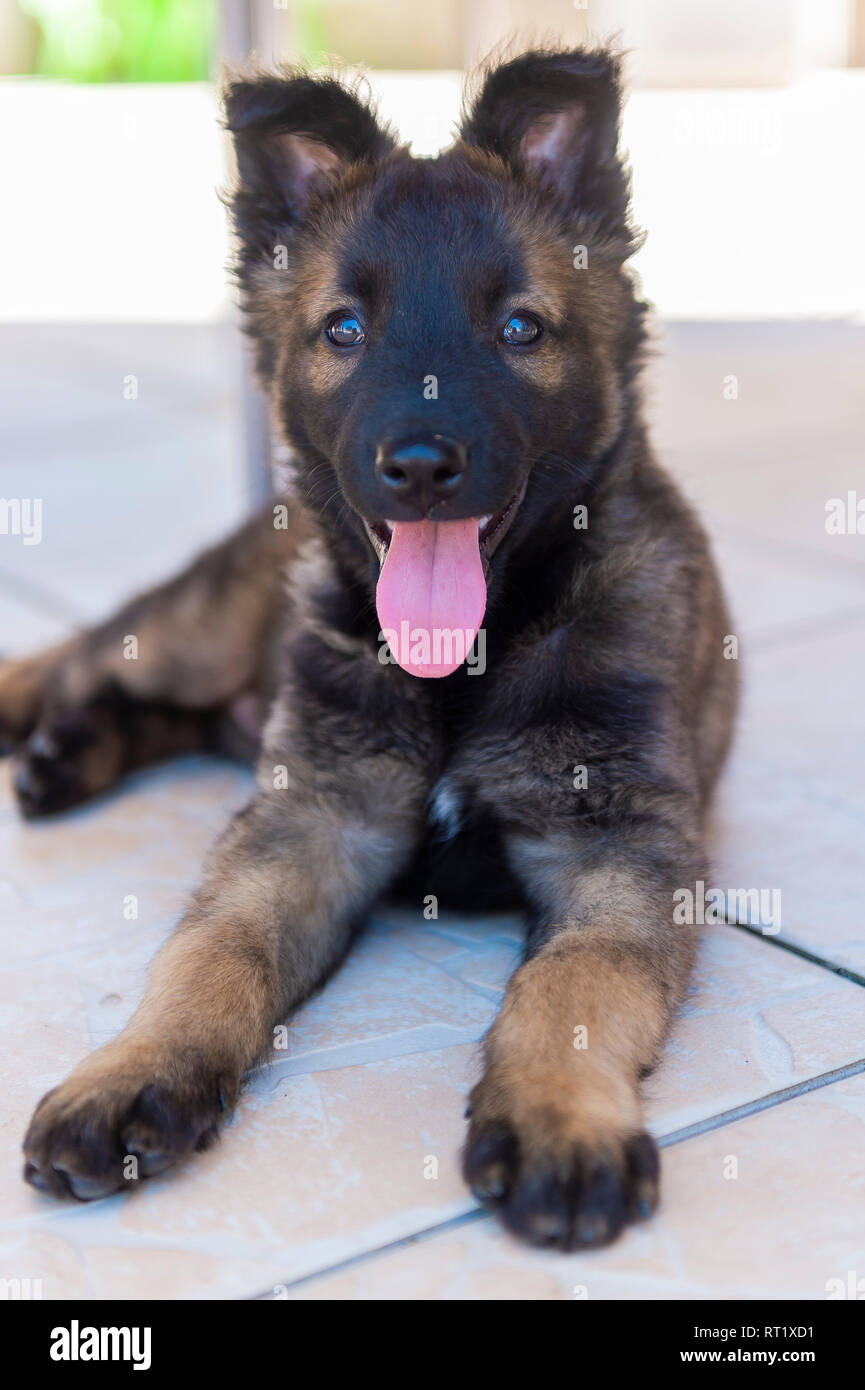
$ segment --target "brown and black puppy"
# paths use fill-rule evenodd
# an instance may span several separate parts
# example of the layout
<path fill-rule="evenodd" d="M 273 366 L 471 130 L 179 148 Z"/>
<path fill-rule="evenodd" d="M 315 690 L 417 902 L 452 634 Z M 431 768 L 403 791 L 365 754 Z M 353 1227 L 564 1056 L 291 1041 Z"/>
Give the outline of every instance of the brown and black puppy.
<path fill-rule="evenodd" d="M 656 1205 L 659 1160 L 641 1116 L 640 1079 L 655 1062 L 690 975 L 694 929 L 673 925 L 673 892 L 704 877 L 703 813 L 728 743 L 736 692 L 722 642 L 730 627 L 702 530 L 647 448 L 637 386 L 644 317 L 625 266 L 633 247 L 626 175 L 617 156 L 620 91 L 616 61 L 604 52 L 529 53 L 488 72 L 453 148 L 433 161 L 410 158 L 354 93 L 330 78 L 261 75 L 229 85 L 226 106 L 240 173 L 233 209 L 240 240 L 239 278 L 262 379 L 298 465 L 298 500 L 281 503 L 176 580 L 50 654 L 7 666 L 0 682 L 0 713 L 17 748 L 19 797 L 26 815 L 50 813 L 105 788 L 127 769 L 184 747 L 236 747 L 252 707 L 268 712 L 258 756 L 258 791 L 213 850 L 202 887 L 154 966 L 146 998 L 122 1035 L 86 1060 L 37 1106 L 26 1140 L 26 1176 L 37 1187 L 90 1199 L 121 1187 L 128 1154 L 146 1176 L 212 1139 L 251 1065 L 268 1052 L 273 1029 L 333 971 L 374 902 L 392 889 L 474 908 L 520 903 L 528 918 L 527 952 L 486 1041 L 463 1160 L 469 1186 L 520 1236 L 568 1249 L 605 1242 Z M 124 660 L 123 638 L 138 635 L 139 660 Z"/>

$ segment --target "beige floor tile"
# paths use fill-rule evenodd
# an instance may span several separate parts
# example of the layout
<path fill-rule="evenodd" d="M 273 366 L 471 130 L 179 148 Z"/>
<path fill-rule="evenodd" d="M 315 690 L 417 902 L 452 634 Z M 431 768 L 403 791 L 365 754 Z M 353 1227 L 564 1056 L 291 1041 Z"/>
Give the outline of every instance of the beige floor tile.
<path fill-rule="evenodd" d="M 80 881 L 65 899 L 59 887 L 55 899 L 39 903 L 12 901 L 9 881 L 0 878 L 0 910 L 4 910 L 4 925 L 8 934 L 8 942 L 4 943 L 4 963 L 8 966 L 31 963 L 37 968 L 57 960 L 65 961 L 81 953 L 82 949 L 116 952 L 132 941 L 144 941 L 151 952 L 178 918 L 188 896 L 188 887 L 151 881 L 133 874 L 121 875 L 116 879 L 108 872 L 88 885 Z M 0 822 L 0 848 L 4 837 L 5 828 Z"/>
<path fill-rule="evenodd" d="M 653 438 L 661 456 L 683 474 L 731 473 L 730 483 L 740 497 L 747 494 L 751 473 L 773 453 L 777 456 L 789 443 L 804 439 L 829 441 L 862 436 L 861 385 L 865 354 L 865 326 L 840 322 L 786 322 L 767 323 L 676 322 L 657 325 L 659 351 L 650 362 L 646 381 Z M 737 378 L 735 399 L 728 399 L 724 388 L 731 373 Z M 826 448 L 820 458 L 821 468 L 830 450 Z"/>
<path fill-rule="evenodd" d="M 3 1030 L 9 1049 L 4 1067 L 4 1110 L 3 1133 L 15 1132 L 13 1143 L 17 1146 L 23 1136 L 20 1126 L 34 1102 L 34 1093 L 52 1085 L 89 1049 L 87 1019 L 78 975 L 74 969 L 64 965 L 42 964 L 39 969 L 22 973 L 6 969 L 0 972 L 0 1006 L 2 1010 Z"/>
<path fill-rule="evenodd" d="M 22 1216 L 28 1224 L 33 1205 L 21 1179 L 22 1158 L 21 1146 L 33 1106 L 90 1048 L 86 1014 L 78 976 L 68 967 L 46 963 L 38 970 L 23 974 L 9 969 L 0 970 L 0 1028 L 5 1041 L 2 1077 L 4 1101 L 0 1123 L 0 1230 L 17 1225 Z"/>
<path fill-rule="evenodd" d="M 74 622 L 96 623 L 140 590 L 163 582 L 188 564 L 203 548 L 227 535 L 242 521 L 245 509 L 227 439 L 215 445 L 206 431 L 202 439 L 199 418 L 175 425 L 166 410 L 152 441 L 142 442 L 131 418 L 102 433 L 97 442 L 76 443 L 84 457 L 71 459 L 47 445 L 44 458 L 35 448 L 25 467 L 5 471 L 4 486 L 16 495 L 42 499 L 43 533 L 40 543 L 3 552 L 21 584 L 56 595 L 58 608 Z"/>
<path fill-rule="evenodd" d="M 725 890 L 757 888 L 780 893 L 782 929 L 775 939 L 796 944 L 831 962 L 860 974 L 865 973 L 865 894 L 862 883 L 862 847 L 865 828 L 859 816 L 811 788 L 803 788 L 794 774 L 740 762 L 732 771 L 721 795 L 718 813 L 720 828 L 715 839 L 715 882 Z"/>
<path fill-rule="evenodd" d="M 459 1047 L 432 1054 L 398 1057 L 339 1070 L 257 1081 L 241 1102 L 240 1112 L 217 1148 L 194 1159 L 173 1177 L 156 1179 L 135 1194 L 116 1197 L 74 1214 L 77 1242 L 86 1253 L 99 1297 L 107 1297 L 121 1280 L 125 1297 L 190 1297 L 187 1268 L 150 1258 L 151 1250 L 191 1252 L 220 1266 L 217 1283 L 224 1296 L 249 1295 L 469 1210 L 472 1203 L 459 1180 L 453 1160 L 463 1128 L 461 1100 L 470 1048 Z M 139 1266 L 132 1253 L 138 1248 L 148 1253 Z M 258 1272 L 256 1282 L 249 1281 L 252 1261 Z"/>
<path fill-rule="evenodd" d="M 148 1299 L 182 1301 L 233 1299 L 244 1296 L 246 1290 L 267 1291 L 269 1296 L 288 1296 L 273 1285 L 272 1260 L 264 1261 L 216 1252 L 177 1247 L 177 1242 L 170 1242 L 166 1248 L 134 1244 L 103 1245 L 96 1243 L 84 1246 L 80 1252 L 81 1261 L 93 1292 L 89 1297 L 128 1300 Z"/>
<path fill-rule="evenodd" d="M 865 362 L 865 327 L 848 324 L 678 324 L 665 327 L 660 354 L 651 364 L 649 380 L 653 437 L 659 456 L 681 482 L 702 515 L 725 561 L 727 548 L 750 545 L 784 576 L 799 564 L 799 579 L 789 585 L 788 602 L 810 616 L 828 599 L 827 584 L 856 585 L 863 604 L 861 563 L 865 558 L 865 536 L 854 534 L 834 536 L 826 531 L 826 502 L 856 489 L 863 498 L 862 452 L 865 435 L 861 404 L 861 383 Z M 733 607 L 742 622 L 751 623 L 751 603 L 766 604 L 758 588 L 742 588 L 742 600 Z M 724 380 L 736 375 L 738 398 L 725 399 Z M 855 591 L 839 594 L 839 609 L 855 603 Z M 734 576 L 730 576 L 734 600 L 740 596 Z"/>
<path fill-rule="evenodd" d="M 610 1250 L 569 1256 L 525 1251 L 487 1217 L 287 1290 L 288 1299 L 510 1300 L 687 1299 L 786 1299 L 823 1300 L 849 1286 L 850 1273 L 865 1279 L 865 1179 L 860 1158 L 865 1137 L 865 1077 L 860 1076 L 831 1085 L 673 1147 L 664 1154 L 664 1195 L 661 1213 L 647 1226 L 634 1229 Z"/>
<path fill-rule="evenodd" d="M 45 1297 L 237 1297 L 265 1291 L 473 1211 L 456 1169 L 465 1095 L 477 1072 L 479 1039 L 519 956 L 521 934 L 514 918 L 422 920 L 420 913 L 381 911 L 341 972 L 291 1023 L 288 1049 L 256 1074 L 222 1143 L 178 1172 L 91 1207 L 59 1207 L 20 1183 L 18 1146 L 33 1102 L 88 1050 L 121 1027 L 141 992 L 147 962 L 177 916 L 213 837 L 250 791 L 250 775 L 226 764 L 195 759 L 136 777 L 114 795 L 57 822 L 25 827 L 12 810 L 6 768 L 0 769 L 0 894 L 6 965 L 0 977 L 6 1105 L 0 1129 L 0 1277 L 43 1278 Z M 861 468 L 859 330 L 846 325 L 756 326 L 679 325 L 670 332 L 671 356 L 660 365 L 655 408 L 659 449 L 702 507 L 727 577 L 747 692 L 737 748 L 717 809 L 717 887 L 782 889 L 782 938 L 865 974 L 865 901 L 861 873 L 865 802 L 861 789 L 863 538 L 826 536 L 824 502 Z M 0 651 L 22 651 L 63 636 L 71 614 L 99 615 L 134 587 L 158 578 L 229 526 L 242 508 L 229 336 L 73 328 L 28 336 L 15 369 L 20 410 L 3 474 L 3 493 L 45 494 L 46 537 L 38 548 L 7 537 L 0 556 Z M 840 1082 L 669 1150 L 663 1218 L 606 1254 L 568 1260 L 521 1251 L 484 1219 L 303 1287 L 301 1297 L 573 1298 L 585 1286 L 590 1297 L 823 1296 L 826 1279 L 855 1266 L 865 1276 L 865 1238 L 850 1213 L 861 1169 L 862 1083 Z M 707 930 L 694 987 L 646 1096 L 652 1129 L 668 1134 L 842 1066 L 865 1053 L 865 990 L 734 927 Z M 127 357 L 144 387 L 131 412 L 114 388 Z M 55 404 L 33 422 L 32 380 L 40 365 Z M 739 401 L 723 400 L 723 376 L 739 375 Z M 719 1177 L 727 1154 L 739 1158 L 739 1180 Z M 123 916 L 132 896 L 139 916 Z"/>
<path fill-rule="evenodd" d="M 284 1077 L 301 1072 L 325 1070 L 408 1053 L 432 1052 L 462 1043 L 475 1043 L 492 1021 L 496 1007 L 487 996 L 401 946 L 400 935 L 371 930 L 364 935 L 322 994 L 308 1002 L 289 1026 L 285 1049 L 265 1071 Z"/>
<path fill-rule="evenodd" d="M 88 1273 L 84 1256 L 75 1243 L 67 1240 L 62 1230 L 43 1232 L 31 1230 L 0 1231 L 0 1281 L 8 1281 L 0 1295 L 0 1300 L 18 1298 L 56 1300 L 93 1298 L 93 1282 Z"/>
<path fill-rule="evenodd" d="M 865 993 L 853 984 L 731 926 L 706 927 L 691 992 L 678 1020 L 662 1066 L 646 1085 L 649 1120 L 657 1133 L 667 1133 L 865 1055 Z M 513 919 L 429 923 L 422 929 L 405 920 L 392 934 L 393 943 L 412 942 L 410 949 L 417 950 L 416 938 L 426 935 L 429 942 L 466 931 L 467 949 L 436 962 L 441 970 L 467 983 L 496 1003 L 520 957 L 519 939 L 512 937 Z M 323 1013 L 330 1001 L 323 997 Z M 346 1013 L 345 1003 L 336 1012 Z M 350 979 L 351 961 L 345 974 Z"/>
<path fill-rule="evenodd" d="M 859 621 L 836 631 L 812 632 L 808 641 L 741 655 L 746 691 L 736 744 L 740 756 L 756 766 L 760 759 L 768 769 L 790 770 L 804 790 L 813 790 L 865 817 L 865 788 L 861 774 L 865 735 L 865 608 Z"/>
<path fill-rule="evenodd" d="M 8 582 L 53 595 L 56 612 L 69 620 L 96 621 L 140 588 L 161 582 L 199 551 L 237 526 L 247 510 L 247 481 L 241 468 L 240 339 L 231 325 L 62 325 L 0 326 L 0 355 L 9 392 L 2 425 L 2 496 L 39 499 L 42 509 L 41 543 L 27 546 L 17 537 L 0 537 L 0 590 Z M 136 399 L 124 398 L 125 378 L 136 377 Z M 0 608 L 0 650 L 6 645 Z"/>
<path fill-rule="evenodd" d="M 743 538 L 724 525 L 712 526 L 712 542 L 724 583 L 731 620 L 731 632 L 738 637 L 743 674 L 747 691 L 753 681 L 761 680 L 760 666 L 752 667 L 753 658 L 768 648 L 777 649 L 783 645 L 806 644 L 812 639 L 821 640 L 841 628 L 852 631 L 859 622 L 865 627 L 865 574 L 818 563 L 803 563 L 801 557 L 768 547 L 761 540 Z"/>
<path fill-rule="evenodd" d="M 0 764 L 0 803 L 7 813 L 3 821 L 4 840 L 0 848 L 1 873 L 25 903 L 64 909 L 78 900 L 105 891 L 110 880 L 121 898 L 145 882 L 191 886 L 197 881 L 202 858 L 218 832 L 251 794 L 253 783 L 248 770 L 218 759 L 189 758 L 132 776 L 106 796 L 61 817 L 33 823 L 20 822 L 11 801 L 11 770 L 8 762 Z"/>
<path fill-rule="evenodd" d="M 782 938 L 865 975 L 865 892 L 862 869 L 865 840 L 865 795 L 861 773 L 865 728 L 862 697 L 864 624 L 834 634 L 814 635 L 810 641 L 753 652 L 742 660 L 746 678 L 743 709 L 731 763 L 723 780 L 717 807 L 715 845 L 716 872 L 725 886 L 778 888 L 782 896 Z"/>
<path fill-rule="evenodd" d="M 475 1042 L 493 1015 L 496 988 L 518 956 L 512 919 L 442 920 L 425 928 L 448 952 L 436 963 L 417 953 L 419 926 L 404 914 L 369 931 L 337 976 L 291 1025 L 286 1058 L 258 1071 L 220 1145 L 171 1174 L 92 1207 L 63 1208 L 19 1184 L 17 1149 L 31 1105 L 86 1050 L 118 1028 L 134 1005 L 159 925 L 141 937 L 116 922 L 113 934 L 68 950 L 59 968 L 34 957 L 0 977 L 10 1003 L 9 1056 L 33 1058 L 17 1075 L 4 1136 L 2 1210 L 33 1237 L 33 1277 L 51 1274 L 51 1257 L 40 1263 L 38 1237 L 61 1226 L 64 1238 L 78 1250 L 96 1296 L 164 1296 L 242 1296 L 347 1259 L 472 1209 L 457 1167 L 465 1097 L 479 1065 Z M 864 997 L 858 987 L 727 927 L 707 934 L 694 992 L 677 1026 L 666 1061 L 649 1086 L 649 1116 L 656 1132 L 668 1132 L 844 1063 L 865 1049 Z M 34 1056 L 29 1034 L 45 1028 L 42 1053 Z M 491 950 L 497 961 L 492 975 L 487 968 Z M 172 1266 L 173 1249 L 184 1257 Z"/>
<path fill-rule="evenodd" d="M 692 992 L 675 1026 L 663 1062 L 646 1084 L 649 1123 L 655 1133 L 666 1134 L 865 1056 L 865 992 L 862 988 L 732 927 L 707 928 Z"/>
<path fill-rule="evenodd" d="M 865 558 L 865 536 L 848 529 L 843 535 L 827 532 L 827 504 L 858 490 L 858 499 L 865 498 L 862 482 L 862 434 L 839 429 L 835 438 L 819 431 L 815 435 L 768 443 L 758 462 L 751 455 L 746 472 L 724 472 L 725 460 L 718 444 L 716 457 L 706 457 L 704 470 L 682 477 L 684 489 L 713 534 L 727 532 L 747 538 L 802 562 L 831 565 L 837 573 L 859 573 Z M 674 473 L 681 474 L 678 459 L 667 459 Z"/>

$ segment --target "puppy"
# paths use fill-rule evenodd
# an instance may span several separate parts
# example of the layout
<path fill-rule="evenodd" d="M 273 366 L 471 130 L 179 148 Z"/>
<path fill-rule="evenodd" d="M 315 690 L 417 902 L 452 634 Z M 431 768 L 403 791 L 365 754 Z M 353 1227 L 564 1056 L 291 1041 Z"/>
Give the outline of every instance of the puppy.
<path fill-rule="evenodd" d="M 25 1140 L 27 1181 L 44 1190 L 90 1200 L 122 1187 L 128 1155 L 143 1177 L 208 1144 L 235 1103 L 246 1071 L 268 1053 L 274 1028 L 330 975 L 373 905 L 388 892 L 477 909 L 517 905 L 527 917 L 527 949 L 483 1046 L 483 1073 L 472 1093 L 463 1164 L 467 1184 L 521 1238 L 567 1250 L 604 1243 L 657 1204 L 658 1154 L 641 1117 L 640 1080 L 656 1062 L 693 963 L 694 930 L 673 924 L 674 891 L 708 876 L 702 830 L 707 802 L 728 746 L 735 705 L 734 665 L 723 658 L 729 621 L 702 529 L 649 450 L 638 391 L 645 316 L 626 267 L 634 246 L 627 176 L 617 153 L 620 100 L 618 61 L 606 51 L 530 52 L 485 72 L 453 147 L 435 159 L 413 159 L 355 91 L 333 78 L 283 72 L 231 81 L 224 102 L 239 172 L 232 203 L 243 308 L 275 419 L 296 460 L 297 490 L 163 587 L 136 600 L 100 627 L 1 672 L 0 720 L 16 751 L 18 796 L 25 816 L 51 814 L 104 790 L 128 770 L 187 748 L 243 750 L 257 724 L 257 792 L 218 841 L 188 912 L 155 961 L 145 999 L 125 1030 L 39 1103 Z M 138 660 L 123 659 L 127 635 L 138 636 Z"/>

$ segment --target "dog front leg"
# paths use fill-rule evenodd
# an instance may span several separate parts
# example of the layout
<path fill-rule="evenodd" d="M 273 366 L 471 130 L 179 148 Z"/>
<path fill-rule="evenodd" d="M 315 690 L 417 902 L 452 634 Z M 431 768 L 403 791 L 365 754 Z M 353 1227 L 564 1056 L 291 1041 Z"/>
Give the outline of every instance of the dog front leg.
<path fill-rule="evenodd" d="M 569 1250 L 608 1243 L 630 1222 L 650 1216 L 658 1200 L 659 1161 L 656 1146 L 644 1127 L 638 1084 L 658 1059 L 674 1011 L 687 986 L 694 949 L 694 928 L 673 924 L 673 890 L 699 877 L 698 859 L 684 855 L 678 866 L 655 872 L 628 868 L 626 855 L 576 874 L 579 852 L 548 843 L 524 841 L 512 845 L 514 861 L 535 896 L 546 895 L 524 962 L 511 979 L 501 1011 L 484 1042 L 485 1072 L 472 1094 L 471 1124 L 464 1153 L 464 1175 L 477 1198 L 497 1211 L 507 1228 L 528 1241 Z"/>
<path fill-rule="evenodd" d="M 388 790 L 376 819 L 366 819 L 347 779 L 348 800 L 314 787 L 261 793 L 233 822 L 213 853 L 209 871 L 185 918 L 155 960 L 145 998 L 124 1032 L 84 1061 L 36 1107 L 25 1142 L 25 1178 L 38 1188 L 87 1200 L 109 1194 L 130 1179 L 159 1172 L 184 1155 L 207 1146 L 236 1101 L 244 1073 L 272 1046 L 274 1026 L 300 1004 L 338 964 L 358 923 L 410 853 L 425 789 L 389 757 L 365 771 Z"/>

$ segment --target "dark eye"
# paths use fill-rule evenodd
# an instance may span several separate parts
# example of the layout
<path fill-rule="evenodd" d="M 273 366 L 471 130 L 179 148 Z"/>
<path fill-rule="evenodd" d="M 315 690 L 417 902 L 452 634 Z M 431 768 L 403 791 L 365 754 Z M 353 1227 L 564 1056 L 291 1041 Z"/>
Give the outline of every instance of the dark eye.
<path fill-rule="evenodd" d="M 340 347 L 355 346 L 365 341 L 365 332 L 358 318 L 353 314 L 346 312 L 340 312 L 331 316 L 326 327 L 326 335 L 331 342 Z"/>
<path fill-rule="evenodd" d="M 502 340 L 509 345 L 526 345 L 538 339 L 542 332 L 541 324 L 529 314 L 518 313 L 511 316 L 502 329 Z"/>

